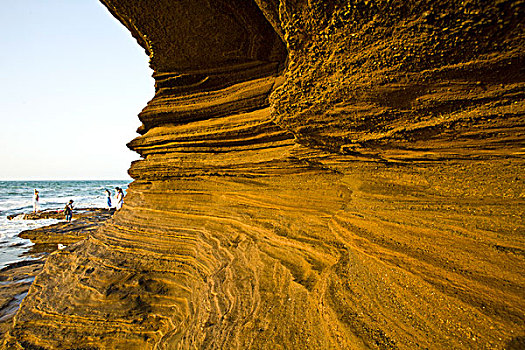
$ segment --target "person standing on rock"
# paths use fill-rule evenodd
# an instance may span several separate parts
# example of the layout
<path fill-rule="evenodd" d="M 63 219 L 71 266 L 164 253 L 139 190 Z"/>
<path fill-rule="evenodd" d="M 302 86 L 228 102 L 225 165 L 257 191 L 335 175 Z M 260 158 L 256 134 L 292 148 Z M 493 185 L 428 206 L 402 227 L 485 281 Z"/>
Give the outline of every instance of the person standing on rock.
<path fill-rule="evenodd" d="M 116 209 L 118 210 L 122 208 L 123 203 L 124 199 L 124 195 L 123 190 L 119 187 L 117 187 L 115 188 L 117 193 L 116 196 L 116 201 L 117 201 L 116 205 Z"/>
<path fill-rule="evenodd" d="M 39 207 L 39 192 L 36 188 L 34 191 L 33 200 L 33 213 L 36 213 L 38 211 Z"/>
<path fill-rule="evenodd" d="M 66 204 L 64 211 L 66 221 L 71 223 L 73 211 L 73 200 L 70 200 L 68 204 Z"/>
<path fill-rule="evenodd" d="M 107 198 L 107 202 L 108 210 L 111 210 L 112 205 L 111 196 L 111 192 L 107 189 L 105 189 L 106 194 Z"/>

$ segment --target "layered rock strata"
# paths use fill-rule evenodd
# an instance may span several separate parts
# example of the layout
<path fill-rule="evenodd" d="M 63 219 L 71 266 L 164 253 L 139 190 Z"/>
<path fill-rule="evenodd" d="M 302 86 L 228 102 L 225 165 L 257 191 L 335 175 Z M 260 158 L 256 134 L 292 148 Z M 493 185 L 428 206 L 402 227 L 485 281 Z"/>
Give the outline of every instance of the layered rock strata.
<path fill-rule="evenodd" d="M 4 344 L 5 348 L 190 349 L 326 349 L 503 348 L 523 345 L 525 330 L 525 269 L 523 158 L 524 65 L 523 3 L 519 1 L 462 2 L 432 1 L 215 1 L 154 1 L 147 4 L 123 0 L 102 0 L 149 54 L 156 81 L 156 95 L 140 114 L 140 136 L 128 145 L 144 158 L 130 166 L 133 179 L 123 209 L 82 244 L 51 256 L 25 299 Z"/>
<path fill-rule="evenodd" d="M 82 240 L 87 236 L 89 231 L 94 229 L 112 216 L 114 210 L 91 208 L 75 209 L 74 214 L 74 220 L 70 222 L 63 222 L 21 232 L 18 237 L 29 239 L 35 244 L 24 255 L 32 258 L 8 265 L 0 270 L 0 339 L 3 339 L 3 335 L 10 327 L 13 318 L 21 302 L 27 294 L 30 287 L 36 276 L 41 272 L 48 254 L 62 248 L 62 246 L 69 245 Z M 63 218 L 63 213 L 53 210 L 47 210 L 34 213 L 12 215 L 14 219 L 23 217 L 27 220 L 36 220 L 44 218 Z"/>

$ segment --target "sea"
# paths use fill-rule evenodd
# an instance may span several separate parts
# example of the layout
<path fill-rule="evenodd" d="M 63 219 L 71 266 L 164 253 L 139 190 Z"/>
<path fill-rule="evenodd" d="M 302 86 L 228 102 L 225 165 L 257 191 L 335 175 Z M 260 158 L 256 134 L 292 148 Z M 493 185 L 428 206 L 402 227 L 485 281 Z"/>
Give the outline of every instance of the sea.
<path fill-rule="evenodd" d="M 19 232 L 53 224 L 61 221 L 54 219 L 32 220 L 17 219 L 8 221 L 7 216 L 20 213 L 29 213 L 33 211 L 32 203 L 33 193 L 36 188 L 39 192 L 40 210 L 51 209 L 63 209 L 69 200 L 74 200 L 74 208 L 107 208 L 105 188 L 111 191 L 114 202 L 115 192 L 115 187 L 120 187 L 126 191 L 131 180 L 87 180 L 85 181 L 0 181 L 0 269 L 13 263 L 33 258 L 24 255 L 32 245 L 31 241 L 18 237 Z"/>

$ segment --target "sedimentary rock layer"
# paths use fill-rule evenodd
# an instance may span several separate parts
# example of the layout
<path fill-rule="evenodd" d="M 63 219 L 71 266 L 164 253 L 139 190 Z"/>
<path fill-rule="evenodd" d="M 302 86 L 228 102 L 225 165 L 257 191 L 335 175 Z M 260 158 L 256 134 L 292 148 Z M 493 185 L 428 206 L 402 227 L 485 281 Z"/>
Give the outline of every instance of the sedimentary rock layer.
<path fill-rule="evenodd" d="M 140 114 L 140 135 L 128 145 L 144 158 L 132 164 L 130 172 L 133 178 L 123 209 L 82 244 L 52 255 L 27 296 L 5 341 L 5 348 L 196 349 L 322 349 L 507 348 L 523 346 L 525 331 L 525 269 L 523 157 L 524 67 L 523 3 L 519 1 L 450 2 L 446 1 L 208 1 L 155 1 L 145 4 L 124 0 L 102 0 L 109 10 L 125 25 L 150 56 L 156 82 L 156 94 Z"/>
<path fill-rule="evenodd" d="M 64 222 L 21 232 L 19 237 L 30 239 L 34 244 L 25 255 L 33 259 L 20 261 L 9 265 L 0 270 L 0 339 L 3 339 L 4 332 L 9 329 L 13 318 L 21 302 L 27 294 L 30 287 L 36 276 L 41 272 L 48 254 L 62 248 L 61 246 L 69 245 L 82 240 L 87 236 L 89 231 L 100 225 L 113 215 L 114 210 L 88 208 L 74 211 L 74 220 L 70 222 Z M 54 210 L 47 210 L 34 213 L 12 215 L 16 217 L 25 216 L 25 220 L 38 220 L 44 218 L 63 218 L 64 214 Z"/>

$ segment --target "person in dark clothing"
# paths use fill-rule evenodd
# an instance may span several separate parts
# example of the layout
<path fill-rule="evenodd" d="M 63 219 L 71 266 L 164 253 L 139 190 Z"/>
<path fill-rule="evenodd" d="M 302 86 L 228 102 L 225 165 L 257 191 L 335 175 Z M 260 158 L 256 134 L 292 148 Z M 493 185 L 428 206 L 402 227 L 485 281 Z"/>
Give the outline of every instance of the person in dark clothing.
<path fill-rule="evenodd" d="M 65 218 L 68 222 L 71 222 L 72 218 L 73 210 L 73 200 L 70 200 L 68 204 L 66 205 L 64 210 Z"/>

